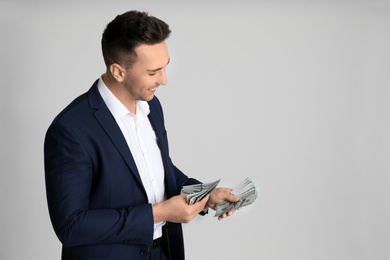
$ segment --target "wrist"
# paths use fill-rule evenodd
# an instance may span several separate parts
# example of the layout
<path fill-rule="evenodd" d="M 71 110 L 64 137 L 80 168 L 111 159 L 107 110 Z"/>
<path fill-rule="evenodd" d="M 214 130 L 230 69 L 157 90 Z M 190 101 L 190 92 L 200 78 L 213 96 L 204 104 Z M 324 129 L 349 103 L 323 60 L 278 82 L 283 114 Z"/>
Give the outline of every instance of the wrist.
<path fill-rule="evenodd" d="M 164 216 L 162 203 L 158 203 L 153 205 L 152 204 L 153 216 L 154 223 L 158 223 L 164 221 L 166 221 L 163 216 Z"/>

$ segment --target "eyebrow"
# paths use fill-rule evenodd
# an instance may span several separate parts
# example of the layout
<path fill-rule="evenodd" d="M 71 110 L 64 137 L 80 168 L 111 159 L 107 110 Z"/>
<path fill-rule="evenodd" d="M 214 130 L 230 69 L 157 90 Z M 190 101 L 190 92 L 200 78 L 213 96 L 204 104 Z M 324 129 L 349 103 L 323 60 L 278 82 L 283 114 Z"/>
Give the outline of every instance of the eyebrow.
<path fill-rule="evenodd" d="M 149 72 L 156 72 L 162 69 L 170 63 L 170 57 L 166 65 L 163 67 L 151 70 L 146 70 Z"/>

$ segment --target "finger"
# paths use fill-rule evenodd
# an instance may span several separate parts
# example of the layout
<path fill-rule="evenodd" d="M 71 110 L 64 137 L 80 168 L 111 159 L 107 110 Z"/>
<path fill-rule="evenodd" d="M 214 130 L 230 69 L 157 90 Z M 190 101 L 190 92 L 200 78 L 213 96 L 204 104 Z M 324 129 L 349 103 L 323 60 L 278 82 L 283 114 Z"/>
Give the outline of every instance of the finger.
<path fill-rule="evenodd" d="M 177 196 L 181 197 L 181 200 L 185 201 L 186 204 L 187 202 L 187 195 L 185 194 L 181 194 Z"/>
<path fill-rule="evenodd" d="M 218 220 L 223 220 L 221 219 L 226 218 L 226 213 L 222 214 L 222 215 L 218 217 Z"/>
<path fill-rule="evenodd" d="M 186 194 L 179 194 L 181 195 L 177 195 L 179 196 L 186 199 L 188 195 Z"/>
<path fill-rule="evenodd" d="M 234 214 L 235 210 L 232 210 L 228 212 L 227 215 L 228 216 L 230 216 Z"/>
<path fill-rule="evenodd" d="M 239 201 L 239 197 L 237 197 L 231 194 L 229 194 L 226 196 L 226 200 L 230 201 L 231 202 L 235 202 Z"/>

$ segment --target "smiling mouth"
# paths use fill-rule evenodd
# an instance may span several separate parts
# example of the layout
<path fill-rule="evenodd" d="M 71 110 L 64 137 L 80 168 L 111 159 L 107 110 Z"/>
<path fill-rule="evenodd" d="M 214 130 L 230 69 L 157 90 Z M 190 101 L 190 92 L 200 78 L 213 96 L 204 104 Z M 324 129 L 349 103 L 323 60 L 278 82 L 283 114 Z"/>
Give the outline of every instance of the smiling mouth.
<path fill-rule="evenodd" d="M 152 88 L 148 89 L 148 91 L 150 94 L 154 94 L 157 88 Z"/>

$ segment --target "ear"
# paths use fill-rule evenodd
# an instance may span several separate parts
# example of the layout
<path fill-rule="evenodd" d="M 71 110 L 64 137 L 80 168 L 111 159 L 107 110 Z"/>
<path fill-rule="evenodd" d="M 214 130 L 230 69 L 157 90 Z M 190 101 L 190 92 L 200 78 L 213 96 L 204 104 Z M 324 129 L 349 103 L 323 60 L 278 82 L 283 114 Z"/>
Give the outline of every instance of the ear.
<path fill-rule="evenodd" d="M 123 67 L 118 64 L 114 63 L 115 64 L 110 65 L 110 71 L 113 77 L 120 83 L 124 81 L 125 75 L 125 69 Z"/>

